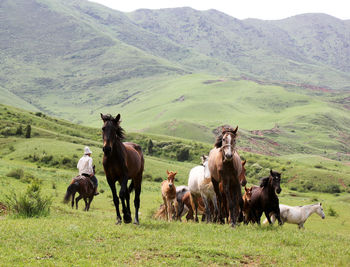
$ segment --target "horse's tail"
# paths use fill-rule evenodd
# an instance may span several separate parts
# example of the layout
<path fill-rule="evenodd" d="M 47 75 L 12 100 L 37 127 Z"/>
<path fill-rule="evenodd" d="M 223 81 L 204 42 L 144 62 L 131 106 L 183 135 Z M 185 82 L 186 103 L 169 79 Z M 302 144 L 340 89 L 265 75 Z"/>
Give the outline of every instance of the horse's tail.
<path fill-rule="evenodd" d="M 133 191 L 134 187 L 134 184 L 133 179 L 130 184 L 128 189 L 129 193 L 129 194 Z"/>
<path fill-rule="evenodd" d="M 70 184 L 67 189 L 66 194 L 64 198 L 64 203 L 68 203 L 70 200 L 72 195 L 77 192 L 79 185 L 79 184 L 76 180 L 76 182 Z"/>

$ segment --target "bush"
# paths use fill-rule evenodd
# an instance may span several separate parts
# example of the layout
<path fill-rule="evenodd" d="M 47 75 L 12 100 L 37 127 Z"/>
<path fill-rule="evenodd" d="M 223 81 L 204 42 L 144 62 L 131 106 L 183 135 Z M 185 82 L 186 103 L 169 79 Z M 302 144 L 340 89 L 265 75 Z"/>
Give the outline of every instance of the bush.
<path fill-rule="evenodd" d="M 24 173 L 23 169 L 17 169 L 13 170 L 6 174 L 6 176 L 15 178 L 16 179 L 20 179 L 24 177 Z"/>
<path fill-rule="evenodd" d="M 28 187 L 25 193 L 18 195 L 18 197 L 16 193 L 7 196 L 5 201 L 10 211 L 17 215 L 21 217 L 35 217 L 46 216 L 49 214 L 52 201 L 51 197 L 41 196 L 41 187 L 39 183 L 33 182 Z"/>
<path fill-rule="evenodd" d="M 176 156 L 177 160 L 180 161 L 184 161 L 189 160 L 190 153 L 189 152 L 189 148 L 187 147 L 185 147 L 177 151 Z"/>
<path fill-rule="evenodd" d="M 334 217 L 338 217 L 338 213 L 330 206 L 327 211 L 327 215 Z"/>

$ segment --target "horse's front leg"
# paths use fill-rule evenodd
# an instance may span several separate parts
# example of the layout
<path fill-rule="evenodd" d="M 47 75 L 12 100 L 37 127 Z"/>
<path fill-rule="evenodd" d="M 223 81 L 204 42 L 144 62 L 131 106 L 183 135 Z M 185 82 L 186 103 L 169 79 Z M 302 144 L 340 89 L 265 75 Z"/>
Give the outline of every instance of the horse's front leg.
<path fill-rule="evenodd" d="M 168 222 L 172 221 L 172 201 L 171 203 L 170 199 L 167 198 L 166 202 L 167 200 L 167 202 Z"/>
<path fill-rule="evenodd" d="M 116 219 L 116 224 L 121 224 L 121 217 L 119 209 L 119 199 L 117 195 L 116 190 L 115 181 L 114 183 L 111 179 L 107 178 L 108 183 L 112 192 L 113 200 L 116 211 L 117 218 Z"/>
<path fill-rule="evenodd" d="M 132 219 L 131 217 L 130 204 L 130 195 L 127 186 L 128 178 L 126 177 L 124 177 L 120 183 L 121 187 L 119 194 L 119 195 L 121 199 L 123 213 L 123 217 L 124 223 L 131 223 Z"/>
<path fill-rule="evenodd" d="M 230 186 L 228 184 L 224 184 L 224 188 L 226 196 L 227 202 L 228 200 L 229 208 L 229 216 L 231 224 L 231 227 L 235 227 L 236 223 L 236 219 L 237 219 L 235 210 L 236 206 L 235 200 L 232 193 L 232 190 L 230 190 Z"/>
<path fill-rule="evenodd" d="M 218 182 L 213 178 L 211 179 L 213 184 L 214 190 L 216 194 L 218 201 L 218 218 L 220 222 L 220 223 L 224 224 L 225 222 L 223 218 L 222 217 L 221 207 L 222 203 L 222 197 L 221 193 L 219 189 L 219 182 Z"/>
<path fill-rule="evenodd" d="M 270 218 L 270 212 L 266 210 L 265 212 L 264 210 L 264 213 L 269 223 L 269 225 L 272 225 L 272 222 Z"/>

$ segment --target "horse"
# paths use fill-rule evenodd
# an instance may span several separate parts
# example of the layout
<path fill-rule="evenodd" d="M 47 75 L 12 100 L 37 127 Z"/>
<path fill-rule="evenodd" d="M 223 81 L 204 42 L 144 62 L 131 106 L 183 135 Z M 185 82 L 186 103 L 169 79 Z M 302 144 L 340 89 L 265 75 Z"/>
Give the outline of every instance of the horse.
<path fill-rule="evenodd" d="M 203 198 L 205 198 L 201 193 L 200 186 L 203 182 L 205 178 L 205 172 L 206 166 L 208 163 L 208 157 L 204 155 L 202 156 L 201 157 L 202 165 L 195 166 L 195 167 L 190 170 L 188 182 L 188 187 L 190 191 L 192 209 L 195 214 L 195 221 L 198 222 L 198 203 L 199 197 L 202 197 L 203 201 L 205 205 L 206 200 Z"/>
<path fill-rule="evenodd" d="M 246 160 L 242 161 L 239 155 L 236 150 L 234 156 L 234 160 L 237 161 L 241 161 L 242 166 L 241 170 L 238 170 L 239 174 L 240 172 L 239 179 L 241 186 L 245 186 L 247 184 L 246 175 L 246 170 L 245 168 Z M 222 195 L 222 212 L 224 217 L 225 217 L 228 223 L 229 219 L 228 217 L 229 215 L 228 209 L 229 211 L 228 204 L 226 198 L 222 181 L 219 184 L 219 189 Z M 243 212 L 242 214 L 243 208 L 243 203 L 241 198 L 239 202 L 240 208 L 240 218 L 239 223 L 242 219 L 243 221 Z"/>
<path fill-rule="evenodd" d="M 260 187 L 254 186 L 252 188 L 252 192 L 250 210 L 250 216 L 249 214 L 250 219 L 253 223 L 256 222 L 260 225 L 260 221 L 262 213 L 264 212 L 267 219 L 270 225 L 272 224 L 269 216 L 272 211 L 274 213 L 280 225 L 283 225 L 280 217 L 279 200 L 277 195 L 281 192 L 280 182 L 281 178 L 281 174 L 275 171 L 270 170 L 270 175 L 267 177 L 261 179 Z"/>
<path fill-rule="evenodd" d="M 185 200 L 184 196 L 189 192 L 188 186 L 182 185 L 176 187 L 176 197 L 178 210 L 177 211 L 177 220 L 181 221 L 182 216 L 184 216 L 189 209 L 184 201 Z"/>
<path fill-rule="evenodd" d="M 161 183 L 161 187 L 162 197 L 164 202 L 165 208 L 165 210 L 167 214 L 167 221 L 171 221 L 173 217 L 172 214 L 172 205 L 174 204 L 176 215 L 176 219 L 178 215 L 177 199 L 176 198 L 176 188 L 174 184 L 175 174 L 176 176 L 177 172 L 169 172 L 167 169 L 167 176 L 168 174 L 167 180 L 166 180 Z"/>
<path fill-rule="evenodd" d="M 74 201 L 75 199 L 76 209 L 78 209 L 78 203 L 81 198 L 83 198 L 85 202 L 85 207 L 84 211 L 89 211 L 90 205 L 94 197 L 95 189 L 93 184 L 89 177 L 83 176 L 84 175 L 79 175 L 72 179 L 72 180 L 70 184 L 67 189 L 64 199 L 64 203 L 68 203 L 71 197 L 72 198 L 72 202 L 71 203 L 73 209 L 74 205 Z M 79 195 L 76 199 L 75 195 L 78 191 Z"/>
<path fill-rule="evenodd" d="M 243 206 L 242 210 L 243 216 L 243 220 L 244 224 L 248 224 L 249 220 L 250 207 L 252 192 L 252 186 L 251 188 L 247 188 L 245 185 L 244 190 L 245 188 L 245 193 L 242 198 L 243 202 Z"/>
<path fill-rule="evenodd" d="M 228 202 L 229 210 L 229 215 L 231 226 L 235 227 L 239 213 L 242 195 L 240 182 L 239 181 L 239 177 L 242 165 L 240 160 L 236 160 L 235 154 L 236 150 L 236 141 L 238 126 L 234 129 L 230 127 L 227 128 L 223 127 L 221 135 L 217 139 L 214 147 L 209 154 L 208 166 L 214 188 L 218 201 L 218 206 L 222 207 L 222 195 L 219 188 L 219 183 L 222 182 L 224 191 Z M 224 223 L 221 208 L 218 211 L 218 216 L 221 223 Z"/>
<path fill-rule="evenodd" d="M 184 203 L 185 207 L 187 207 L 188 211 L 186 216 L 186 220 L 188 221 L 190 220 L 194 220 L 194 211 L 192 207 L 191 199 L 191 192 L 189 191 L 187 192 L 186 192 L 182 198 L 182 202 Z M 203 201 L 200 195 L 197 199 L 197 210 L 198 214 L 204 214 L 205 210 Z M 202 218 L 202 222 L 205 218 L 205 214 Z"/>
<path fill-rule="evenodd" d="M 119 193 L 122 205 L 124 223 L 130 223 L 132 222 L 130 207 L 130 194 L 134 188 L 135 192 L 134 204 L 135 208 L 135 217 L 134 224 L 139 224 L 139 220 L 138 213 L 139 213 L 142 176 L 144 168 L 144 159 L 141 147 L 137 144 L 130 142 L 121 142 L 124 138 L 124 131 L 120 125 L 120 113 L 115 118 L 110 115 L 103 115 L 101 112 L 101 118 L 103 121 L 102 133 L 103 143 L 103 165 L 107 181 L 112 192 L 114 205 L 116 210 L 117 220 L 116 224 L 121 224 L 121 217 L 119 209 L 119 199 L 116 191 L 116 187 L 115 183 L 118 181 L 121 187 Z M 130 178 L 131 182 L 128 189 L 127 185 Z"/>
<path fill-rule="evenodd" d="M 318 204 L 313 204 L 302 206 L 289 206 L 281 204 L 279 205 L 280 211 L 280 216 L 283 223 L 297 224 L 299 229 L 304 229 L 304 224 L 308 218 L 310 216 L 314 213 L 316 213 L 323 219 L 325 219 L 325 215 L 321 203 L 316 203 Z M 270 213 L 271 218 L 271 222 L 274 223 L 276 219 L 276 218 L 274 213 Z M 265 219 L 264 223 L 265 225 L 268 221 L 269 220 Z"/>

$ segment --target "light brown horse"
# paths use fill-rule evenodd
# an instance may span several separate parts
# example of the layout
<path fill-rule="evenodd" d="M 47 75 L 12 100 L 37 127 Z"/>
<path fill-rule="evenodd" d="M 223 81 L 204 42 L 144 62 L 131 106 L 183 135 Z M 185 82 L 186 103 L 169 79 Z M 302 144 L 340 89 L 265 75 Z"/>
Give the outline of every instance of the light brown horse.
<path fill-rule="evenodd" d="M 208 165 L 214 189 L 218 199 L 218 206 L 221 207 L 222 199 L 222 195 L 219 188 L 219 183 L 222 181 L 225 194 L 228 202 L 229 210 L 229 215 L 231 226 L 234 227 L 238 217 L 240 208 L 239 208 L 242 197 L 241 187 L 239 179 L 239 176 L 241 172 L 242 165 L 241 160 L 235 160 L 239 158 L 235 156 L 236 146 L 236 137 L 238 126 L 235 129 L 231 128 L 223 128 L 222 133 L 217 139 L 214 148 L 210 151 Z M 219 219 L 223 224 L 224 222 L 221 209 L 219 209 Z"/>
<path fill-rule="evenodd" d="M 252 194 L 252 187 L 249 188 L 245 187 L 245 193 L 242 198 L 243 200 L 243 210 L 242 208 L 243 216 L 243 220 L 244 224 L 248 224 L 249 222 L 250 207 Z"/>
<path fill-rule="evenodd" d="M 121 224 L 121 217 L 119 209 L 119 199 L 116 192 L 116 181 L 118 181 L 121 187 L 119 194 L 122 203 L 123 213 L 123 219 L 125 223 L 130 223 L 132 219 L 131 217 L 130 204 L 130 194 L 133 189 L 135 190 L 134 207 L 135 205 L 135 218 L 134 223 L 139 224 L 138 214 L 140 205 L 140 198 L 142 178 L 144 167 L 144 157 L 140 146 L 134 143 L 128 142 L 121 142 L 124 138 L 124 131 L 120 126 L 120 113 L 115 118 L 110 115 L 106 115 L 100 114 L 104 124 L 102 128 L 103 144 L 103 149 L 104 153 L 103 160 L 103 165 L 107 180 L 112 192 L 114 205 L 115 205 L 117 217 L 117 224 Z M 128 190 L 127 186 L 128 178 L 132 180 Z"/>
<path fill-rule="evenodd" d="M 94 186 L 90 178 L 82 175 L 79 175 L 72 179 L 72 180 L 70 184 L 67 189 L 66 194 L 64 198 L 64 202 L 67 203 L 69 202 L 70 198 L 72 198 L 71 201 L 72 209 L 74 206 L 74 200 L 76 205 L 76 209 L 78 209 L 78 204 L 79 200 L 83 198 L 85 202 L 85 207 L 84 211 L 88 211 L 90 207 L 90 205 L 94 197 L 94 195 L 95 191 Z M 75 195 L 78 191 L 79 195 L 76 199 Z"/>
<path fill-rule="evenodd" d="M 176 188 L 174 184 L 175 174 L 176 176 L 177 172 L 169 172 L 167 169 L 167 180 L 166 180 L 161 183 L 161 188 L 162 196 L 164 203 L 165 207 L 165 211 L 167 215 L 167 221 L 171 221 L 173 217 L 172 214 L 173 211 L 172 206 L 174 204 L 176 215 L 175 215 L 177 219 L 178 216 L 178 211 L 176 195 Z"/>

